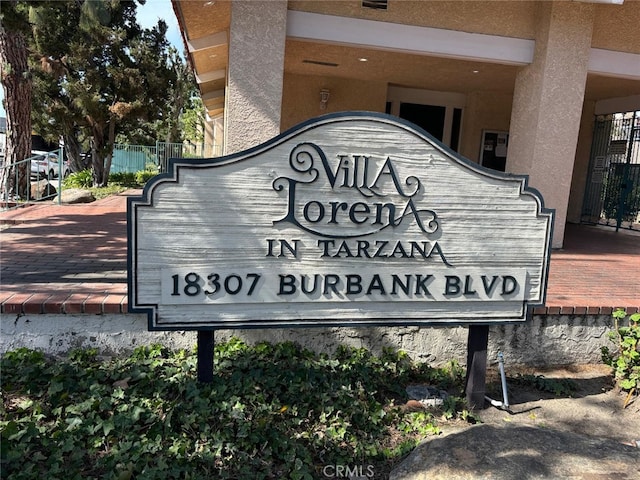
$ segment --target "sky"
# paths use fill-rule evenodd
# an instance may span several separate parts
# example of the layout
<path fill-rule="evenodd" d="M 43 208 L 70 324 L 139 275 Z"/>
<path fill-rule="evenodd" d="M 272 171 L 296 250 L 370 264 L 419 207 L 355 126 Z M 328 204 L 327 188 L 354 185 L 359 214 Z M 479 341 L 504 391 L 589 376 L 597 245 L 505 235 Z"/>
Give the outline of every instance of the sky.
<path fill-rule="evenodd" d="M 184 48 L 177 22 L 170 0 L 147 0 L 145 6 L 137 5 L 137 16 L 139 24 L 144 28 L 150 28 L 156 24 L 159 19 L 164 19 L 168 26 L 167 38 L 171 44 L 175 46 L 179 52 L 183 52 Z M 5 117 L 5 110 L 3 105 L 4 97 L 4 88 L 0 88 L 0 117 Z"/>
<path fill-rule="evenodd" d="M 167 38 L 171 44 L 175 46 L 181 53 L 184 48 L 177 22 L 170 0 L 147 0 L 144 6 L 138 5 L 137 10 L 137 18 L 140 25 L 144 28 L 150 28 L 156 24 L 159 19 L 164 19 L 168 26 Z"/>

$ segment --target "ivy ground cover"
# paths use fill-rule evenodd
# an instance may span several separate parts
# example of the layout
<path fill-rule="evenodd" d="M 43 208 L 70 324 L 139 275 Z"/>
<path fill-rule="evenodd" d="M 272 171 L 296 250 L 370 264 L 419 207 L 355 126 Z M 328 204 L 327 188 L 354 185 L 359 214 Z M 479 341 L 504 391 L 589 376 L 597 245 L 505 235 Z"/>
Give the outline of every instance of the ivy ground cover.
<path fill-rule="evenodd" d="M 196 352 L 168 350 L 159 345 L 139 348 L 127 357 L 101 359 L 94 350 L 75 351 L 63 358 L 50 358 L 37 351 L 22 349 L 6 353 L 2 358 L 1 471 L 2 479 L 206 479 L 320 479 L 337 472 L 361 472 L 369 478 L 383 478 L 425 436 L 439 433 L 438 423 L 470 417 L 459 394 L 462 387 L 462 371 L 454 365 L 440 370 L 413 362 L 402 352 L 386 351 L 378 357 L 363 349 L 339 348 L 334 355 L 320 355 L 290 343 L 249 345 L 235 339 L 215 347 L 215 380 L 209 384 L 197 383 Z M 406 409 L 405 386 L 423 382 L 454 393 L 438 410 Z"/>

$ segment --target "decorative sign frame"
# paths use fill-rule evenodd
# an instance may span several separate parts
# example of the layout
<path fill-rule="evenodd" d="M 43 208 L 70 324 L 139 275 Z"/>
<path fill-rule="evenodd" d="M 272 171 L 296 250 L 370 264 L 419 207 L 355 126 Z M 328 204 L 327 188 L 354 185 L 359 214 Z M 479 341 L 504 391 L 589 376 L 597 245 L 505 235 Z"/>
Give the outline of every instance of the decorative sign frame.
<path fill-rule="evenodd" d="M 525 321 L 533 307 L 544 304 L 554 212 L 544 208 L 541 194 L 527 186 L 527 178 L 488 170 L 457 155 L 416 126 L 395 117 L 367 112 L 344 112 L 310 120 L 255 148 L 225 157 L 206 159 L 171 159 L 168 172 L 149 180 L 142 195 L 128 200 L 129 311 L 148 314 L 149 330 L 208 330 L 238 328 L 400 325 L 486 324 Z"/>

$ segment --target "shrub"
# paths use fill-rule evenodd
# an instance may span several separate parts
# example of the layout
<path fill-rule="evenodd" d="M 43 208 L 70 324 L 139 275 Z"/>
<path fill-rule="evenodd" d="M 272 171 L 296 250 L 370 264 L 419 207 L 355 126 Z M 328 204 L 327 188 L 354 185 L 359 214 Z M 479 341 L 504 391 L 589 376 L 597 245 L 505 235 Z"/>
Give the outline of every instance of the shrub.
<path fill-rule="evenodd" d="M 118 184 L 127 187 L 138 187 L 137 183 L 136 174 L 129 172 L 117 172 L 109 174 L 109 183 L 114 184 Z"/>
<path fill-rule="evenodd" d="M 147 163 L 144 170 L 134 172 L 114 172 L 109 174 L 109 184 L 133 188 L 143 186 L 149 179 L 158 174 L 158 166 L 152 163 Z M 73 173 L 63 180 L 63 188 L 91 188 L 93 185 L 93 181 L 91 168 L 82 171 Z"/>
<path fill-rule="evenodd" d="M 72 173 L 66 178 L 62 181 L 63 188 L 88 188 L 92 187 L 93 182 L 91 170 L 87 169 L 79 172 Z"/>
<path fill-rule="evenodd" d="M 624 404 L 626 408 L 635 392 L 636 395 L 640 386 L 640 313 L 631 314 L 627 319 L 626 311 L 619 309 L 613 313 L 614 323 L 614 330 L 609 333 L 610 340 L 616 344 L 616 349 L 612 353 L 607 346 L 601 348 L 603 362 L 613 367 L 615 378 L 620 388 L 628 392 L 627 398 Z"/>
<path fill-rule="evenodd" d="M 146 170 L 142 170 L 144 171 L 139 171 L 135 173 L 135 179 L 136 183 L 140 185 L 144 185 L 147 181 L 156 175 L 157 175 L 157 171 Z"/>

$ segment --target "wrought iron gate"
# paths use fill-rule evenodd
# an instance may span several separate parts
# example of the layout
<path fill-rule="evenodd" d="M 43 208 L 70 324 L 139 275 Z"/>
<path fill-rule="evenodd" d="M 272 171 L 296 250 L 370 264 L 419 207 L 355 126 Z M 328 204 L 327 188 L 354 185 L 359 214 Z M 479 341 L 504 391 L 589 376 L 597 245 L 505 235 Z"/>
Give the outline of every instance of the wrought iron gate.
<path fill-rule="evenodd" d="M 582 211 L 581 221 L 585 223 L 600 224 L 620 228 L 640 230 L 640 111 L 597 117 L 595 122 L 589 170 Z"/>

